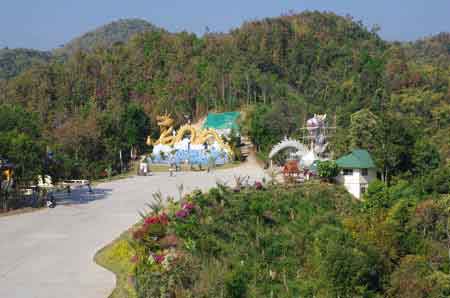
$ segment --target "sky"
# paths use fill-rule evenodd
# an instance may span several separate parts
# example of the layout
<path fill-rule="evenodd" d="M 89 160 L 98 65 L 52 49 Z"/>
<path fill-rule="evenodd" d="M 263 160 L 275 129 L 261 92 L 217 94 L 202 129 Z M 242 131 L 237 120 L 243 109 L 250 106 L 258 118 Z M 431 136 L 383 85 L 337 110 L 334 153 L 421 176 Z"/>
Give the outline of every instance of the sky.
<path fill-rule="evenodd" d="M 298 12 L 305 10 L 331 11 L 341 15 L 349 14 L 370 28 L 375 24 L 381 27 L 380 35 L 387 40 L 411 41 L 444 31 L 450 32 L 450 0 L 254 0 L 127 0 L 3 0 L 0 10 L 0 48 L 6 47 L 13 48 L 21 47 L 48 50 L 58 47 L 80 35 L 112 21 L 123 18 L 142 18 L 173 33 L 184 30 L 202 35 L 207 27 L 214 32 L 227 32 L 231 29 L 238 27 L 245 21 L 277 16 L 293 11 Z"/>

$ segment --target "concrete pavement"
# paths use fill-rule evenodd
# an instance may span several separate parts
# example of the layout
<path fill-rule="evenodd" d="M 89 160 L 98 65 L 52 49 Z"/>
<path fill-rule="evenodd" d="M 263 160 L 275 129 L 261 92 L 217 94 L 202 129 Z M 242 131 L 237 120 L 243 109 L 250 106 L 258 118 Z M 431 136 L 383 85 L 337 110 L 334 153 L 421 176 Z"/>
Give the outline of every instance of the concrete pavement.
<path fill-rule="evenodd" d="M 160 191 L 166 196 L 170 195 L 178 198 L 177 185 L 183 184 L 185 194 L 197 188 L 207 189 L 215 185 L 217 181 L 225 182 L 229 185 L 233 184 L 235 175 L 245 176 L 249 175 L 253 180 L 261 180 L 264 176 L 263 170 L 252 160 L 236 168 L 215 171 L 211 173 L 199 172 L 189 172 L 177 173 L 175 177 L 169 177 L 168 173 L 158 173 L 149 177 L 136 177 L 104 183 L 96 187 L 92 196 L 85 191 L 75 191 L 71 196 L 82 199 L 72 201 L 70 205 L 58 205 L 55 209 L 45 209 L 35 212 L 0 218 L 0 298 L 107 298 L 115 287 L 115 278 L 113 274 L 94 263 L 93 258 L 97 251 L 112 241 L 128 228 L 139 220 L 138 211 L 145 210 L 145 204 L 151 201 L 153 192 Z"/>

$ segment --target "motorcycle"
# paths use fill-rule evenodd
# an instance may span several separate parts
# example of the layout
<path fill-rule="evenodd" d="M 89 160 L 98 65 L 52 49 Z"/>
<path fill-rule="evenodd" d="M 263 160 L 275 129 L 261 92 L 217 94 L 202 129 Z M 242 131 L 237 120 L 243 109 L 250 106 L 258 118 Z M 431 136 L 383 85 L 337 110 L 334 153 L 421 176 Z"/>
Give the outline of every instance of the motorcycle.
<path fill-rule="evenodd" d="M 50 208 L 55 208 L 56 206 L 56 201 L 53 195 L 54 194 L 50 194 L 47 196 L 46 203 L 47 207 Z"/>

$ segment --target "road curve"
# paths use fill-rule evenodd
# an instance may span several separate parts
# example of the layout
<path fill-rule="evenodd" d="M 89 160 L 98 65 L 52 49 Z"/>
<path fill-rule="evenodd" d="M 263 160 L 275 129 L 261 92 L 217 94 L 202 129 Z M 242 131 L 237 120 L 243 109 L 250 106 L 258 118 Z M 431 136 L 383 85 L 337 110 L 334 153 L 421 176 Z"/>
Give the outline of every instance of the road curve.
<path fill-rule="evenodd" d="M 165 195 L 178 196 L 177 185 L 183 184 L 185 194 L 197 188 L 207 189 L 215 185 L 218 180 L 233 185 L 235 175 L 246 176 L 259 180 L 264 176 L 263 170 L 253 161 L 232 169 L 218 170 L 211 173 L 197 172 L 177 173 L 176 177 L 169 177 L 167 173 L 159 173 L 150 177 L 136 177 L 104 183 L 96 187 L 92 195 L 80 190 L 71 194 L 74 199 L 71 204 L 58 206 L 54 209 L 45 209 L 34 212 L 0 218 L 0 298 L 107 298 L 115 287 L 115 278 L 113 274 L 94 263 L 93 258 L 96 252 L 116 238 L 139 219 L 138 210 L 145 210 L 145 204 L 151 201 L 152 193 L 160 191 Z"/>

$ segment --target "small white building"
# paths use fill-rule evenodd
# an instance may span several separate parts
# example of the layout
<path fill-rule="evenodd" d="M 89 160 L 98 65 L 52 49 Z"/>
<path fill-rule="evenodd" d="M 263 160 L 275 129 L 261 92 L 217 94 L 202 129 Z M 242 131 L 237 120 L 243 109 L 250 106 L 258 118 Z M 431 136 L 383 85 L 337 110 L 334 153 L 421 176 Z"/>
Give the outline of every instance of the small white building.
<path fill-rule="evenodd" d="M 370 155 L 367 150 L 356 149 L 349 154 L 341 157 L 336 162 L 340 169 L 340 172 L 336 179 L 338 183 L 343 184 L 350 194 L 359 199 L 366 192 L 369 183 L 376 179 L 376 167 Z"/>

